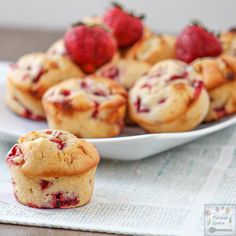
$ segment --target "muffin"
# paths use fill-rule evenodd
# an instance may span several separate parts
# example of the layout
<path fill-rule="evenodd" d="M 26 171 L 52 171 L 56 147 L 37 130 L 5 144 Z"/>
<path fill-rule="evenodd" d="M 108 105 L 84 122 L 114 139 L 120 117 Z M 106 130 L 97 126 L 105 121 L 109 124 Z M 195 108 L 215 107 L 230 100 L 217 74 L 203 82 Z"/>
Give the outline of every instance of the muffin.
<path fill-rule="evenodd" d="M 48 54 L 62 56 L 68 56 L 67 52 L 66 51 L 65 45 L 64 44 L 64 40 L 62 39 L 60 39 L 58 40 L 50 46 L 47 52 Z"/>
<path fill-rule="evenodd" d="M 11 173 L 14 192 L 17 201 L 30 207 L 39 208 L 71 208 L 81 206 L 87 204 L 90 200 L 92 195 L 94 184 L 94 176 L 100 157 L 94 146 L 87 142 L 77 138 L 73 135 L 69 133 L 57 130 L 42 130 L 31 132 L 19 138 L 18 143 L 14 145 L 8 154 L 6 160 Z"/>
<path fill-rule="evenodd" d="M 12 64 L 7 74 L 7 94 L 6 101 L 9 108 L 14 112 L 20 116 L 30 119 L 35 120 L 41 120 L 45 118 L 45 116 L 41 101 L 43 95 L 47 89 L 56 84 L 62 81 L 71 77 L 77 76 L 81 76 L 83 74 L 77 66 L 76 66 L 69 60 L 64 57 L 58 56 L 54 56 L 48 55 L 44 53 L 33 53 L 23 56 L 16 64 Z"/>
<path fill-rule="evenodd" d="M 232 56 L 236 56 L 236 28 L 233 28 L 229 30 L 220 34 L 220 39 L 223 49 L 224 54 L 228 54 Z"/>
<path fill-rule="evenodd" d="M 158 63 L 151 69 L 149 74 L 138 80 L 129 93 L 129 117 L 135 122 L 145 129 L 146 131 L 151 133 L 174 132 L 188 131 L 194 128 L 203 121 L 208 111 L 209 105 L 209 98 L 202 81 L 189 75 L 186 64 L 176 60 L 167 60 Z"/>
<path fill-rule="evenodd" d="M 209 111 L 205 119 L 206 122 L 215 121 L 220 119 L 228 115 L 232 114 L 236 112 L 236 58 L 229 55 L 223 55 L 217 58 L 204 58 L 196 60 L 192 64 L 192 68 L 195 74 L 196 73 L 198 77 L 202 79 L 209 94 L 210 100 L 210 106 Z"/>
<path fill-rule="evenodd" d="M 110 63 L 107 64 L 100 68 L 96 73 L 97 75 L 111 79 L 116 81 L 122 85 L 125 89 L 129 90 L 140 77 L 148 72 L 151 66 L 148 63 L 131 59 L 121 59 L 116 62 Z"/>
<path fill-rule="evenodd" d="M 83 22 L 87 24 L 96 25 L 104 25 L 102 17 L 98 16 L 87 16 L 89 17 L 85 17 L 82 19 L 82 23 Z"/>
<path fill-rule="evenodd" d="M 152 36 L 145 38 L 138 43 L 136 44 L 128 50 L 124 57 L 127 58 L 131 58 L 139 61 L 143 61 L 148 63 L 152 65 L 162 60 L 168 59 L 175 58 L 175 49 L 176 37 L 172 35 L 152 35 Z"/>
<path fill-rule="evenodd" d="M 68 131 L 79 137 L 88 138 L 102 138 L 115 136 L 119 134 L 123 128 L 127 99 L 127 93 L 119 84 L 114 81 L 104 78 L 92 76 L 84 79 L 82 78 L 68 80 L 57 85 L 49 89 L 43 97 L 43 103 L 49 127 Z"/>

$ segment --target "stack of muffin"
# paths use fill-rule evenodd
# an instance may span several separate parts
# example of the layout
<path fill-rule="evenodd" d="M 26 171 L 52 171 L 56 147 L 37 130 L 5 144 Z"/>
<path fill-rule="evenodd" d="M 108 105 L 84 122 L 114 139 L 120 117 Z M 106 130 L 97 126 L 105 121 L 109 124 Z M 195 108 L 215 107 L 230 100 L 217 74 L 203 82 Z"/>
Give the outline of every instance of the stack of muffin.
<path fill-rule="evenodd" d="M 52 45 L 46 53 L 39 52 L 26 55 L 19 59 L 17 63 L 10 65 L 9 71 L 7 75 L 7 106 L 19 116 L 33 120 L 47 120 L 50 128 L 68 131 L 79 137 L 86 138 L 98 138 L 113 137 L 119 135 L 126 122 L 138 125 L 149 133 L 190 131 L 203 122 L 213 122 L 236 112 L 236 30 L 232 29 L 221 34 L 218 38 L 199 25 L 188 26 L 180 35 L 158 35 L 152 32 L 148 27 L 144 26 L 141 19 L 129 13 L 117 5 L 107 11 L 103 17 L 85 18 L 83 22 L 69 29 L 64 37 Z M 68 46 L 68 34 L 77 30 L 81 32 L 94 27 L 99 33 L 102 29 L 111 35 L 116 41 L 116 48 L 109 60 L 101 61 L 93 70 L 88 58 L 83 65 L 74 57 L 76 50 Z M 220 44 L 220 50 L 206 48 L 207 52 L 201 52 L 196 49 L 199 45 L 206 44 L 211 40 Z M 190 41 L 186 40 L 186 45 L 182 45 L 184 35 L 194 35 L 189 33 L 191 29 L 198 35 Z M 84 42 L 85 54 L 99 36 L 95 36 L 93 43 L 88 40 Z M 192 58 L 187 57 L 192 43 L 195 47 Z M 99 45 L 94 45 L 95 51 L 100 55 L 106 54 L 106 49 L 99 54 Z M 128 23 L 120 29 L 121 22 Z M 122 19 L 118 24 L 114 19 Z"/>

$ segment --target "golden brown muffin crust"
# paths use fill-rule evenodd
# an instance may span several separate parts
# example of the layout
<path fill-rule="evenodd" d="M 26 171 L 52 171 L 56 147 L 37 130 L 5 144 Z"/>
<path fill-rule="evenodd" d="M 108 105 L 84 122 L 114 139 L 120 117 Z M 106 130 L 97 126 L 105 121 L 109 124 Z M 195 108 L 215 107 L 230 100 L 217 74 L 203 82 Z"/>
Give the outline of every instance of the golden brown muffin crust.
<path fill-rule="evenodd" d="M 94 146 L 86 141 L 77 138 L 73 135 L 69 133 L 64 131 L 54 130 L 42 130 L 31 132 L 19 138 L 18 144 L 23 156 L 23 163 L 21 166 L 21 170 L 25 175 L 30 176 L 50 177 L 71 176 L 79 175 L 84 173 L 88 171 L 98 165 L 100 158 L 98 153 Z"/>

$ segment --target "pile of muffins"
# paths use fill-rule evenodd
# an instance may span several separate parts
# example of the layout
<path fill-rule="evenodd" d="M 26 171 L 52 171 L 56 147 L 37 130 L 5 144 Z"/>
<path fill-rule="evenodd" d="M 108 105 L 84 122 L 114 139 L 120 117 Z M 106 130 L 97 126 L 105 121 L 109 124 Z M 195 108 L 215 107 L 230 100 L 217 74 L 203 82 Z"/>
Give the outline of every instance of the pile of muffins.
<path fill-rule="evenodd" d="M 23 56 L 16 63 L 11 65 L 7 77 L 7 105 L 13 112 L 22 117 L 36 121 L 46 119 L 50 128 L 63 130 L 83 138 L 98 138 L 113 137 L 120 134 L 125 124 L 138 125 L 146 131 L 151 133 L 168 132 L 179 132 L 192 130 L 202 123 L 216 121 L 236 112 L 236 30 L 232 29 L 219 35 L 217 39 L 221 43 L 222 51 L 215 56 L 209 55 L 197 56 L 191 62 L 181 61 L 177 54 L 177 42 L 180 36 L 156 34 L 142 23 L 142 35 L 130 44 L 119 46 L 119 39 L 111 24 L 111 28 L 107 31 L 117 40 L 117 47 L 111 59 L 98 66 L 93 72 L 87 73 L 71 55 L 68 51 L 65 42 L 65 38 L 60 39 L 49 48 L 47 52 L 38 52 Z M 106 24 L 107 14 L 103 17 L 93 17 L 84 19 L 82 24 L 93 27 L 109 28 L 110 24 Z M 116 5 L 112 10 L 121 10 L 126 14 L 130 14 Z M 130 25 L 123 26 L 123 29 L 129 30 Z M 129 15 L 137 20 L 137 16 Z"/>
<path fill-rule="evenodd" d="M 180 132 L 192 130 L 203 122 L 213 122 L 236 112 L 236 28 L 222 33 L 217 37 L 200 25 L 193 24 L 186 27 L 178 36 L 172 35 L 157 35 L 142 23 L 142 17 L 138 17 L 116 4 L 101 17 L 90 17 L 68 29 L 64 37 L 56 42 L 45 52 L 37 52 L 26 55 L 20 58 L 17 63 L 11 64 L 7 76 L 7 105 L 16 114 L 24 118 L 36 121 L 47 120 L 50 129 L 29 132 L 19 138 L 18 143 L 14 145 L 7 155 L 6 160 L 11 173 L 15 198 L 19 203 L 35 208 L 72 208 L 82 206 L 89 202 L 93 194 L 95 172 L 100 159 L 99 154 L 93 145 L 79 138 L 98 138 L 113 137 L 119 135 L 125 124 L 132 125 L 138 125 L 148 132 L 152 133 L 169 132 Z"/>

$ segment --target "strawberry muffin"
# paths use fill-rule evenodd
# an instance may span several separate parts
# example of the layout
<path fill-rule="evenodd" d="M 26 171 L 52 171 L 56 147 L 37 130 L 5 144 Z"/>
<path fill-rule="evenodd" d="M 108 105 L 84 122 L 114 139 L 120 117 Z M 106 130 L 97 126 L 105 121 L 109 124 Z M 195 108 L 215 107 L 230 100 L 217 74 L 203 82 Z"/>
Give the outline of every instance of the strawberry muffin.
<path fill-rule="evenodd" d="M 58 40 L 50 46 L 47 52 L 48 54 L 53 55 L 64 56 L 68 56 L 68 55 L 65 48 L 64 41 L 63 39 L 60 39 Z"/>
<path fill-rule="evenodd" d="M 220 40 L 223 48 L 223 52 L 226 54 L 233 55 L 231 56 L 236 56 L 236 28 L 233 28 L 229 30 L 220 34 Z"/>
<path fill-rule="evenodd" d="M 43 130 L 31 132 L 19 138 L 18 143 L 14 145 L 8 154 L 6 160 L 11 173 L 14 192 L 16 200 L 22 204 L 35 208 L 73 208 L 87 204 L 90 200 L 92 195 L 94 184 L 94 176 L 100 157 L 94 146 L 87 142 L 77 138 L 71 134 L 66 132 L 54 130 Z"/>
<path fill-rule="evenodd" d="M 147 131 L 151 133 L 172 132 L 178 132 L 191 130 L 201 123 L 204 119 L 208 111 L 209 105 L 209 98 L 202 81 L 189 75 L 186 64 L 176 60 L 168 60 L 157 63 L 151 70 L 149 74 L 136 82 L 136 83 L 130 91 L 129 96 L 129 115 L 131 119 L 137 123 Z"/>
<path fill-rule="evenodd" d="M 52 56 L 42 53 L 34 53 L 23 56 L 16 64 L 11 64 L 7 76 L 7 104 L 10 109 L 17 114 L 23 117 L 34 120 L 40 120 L 45 118 L 45 116 L 41 101 L 41 99 L 46 90 L 52 86 L 68 78 L 76 76 L 80 76 L 83 74 L 78 67 L 74 65 L 71 61 L 63 57 L 57 56 Z"/>
<path fill-rule="evenodd" d="M 218 120 L 226 116 L 231 114 L 236 113 L 236 58 L 229 55 L 223 55 L 217 58 L 204 58 L 196 60 L 192 64 L 192 70 L 196 73 L 198 77 L 202 79 L 209 94 L 210 98 L 210 108 L 208 113 L 205 119 L 206 122 Z"/>
<path fill-rule="evenodd" d="M 175 46 L 176 40 L 175 36 L 171 35 L 154 35 L 147 37 L 137 43 L 127 51 L 124 57 L 127 58 L 131 58 L 139 61 L 143 61 L 148 63 L 152 65 L 162 60 L 168 59 L 175 58 Z"/>
<path fill-rule="evenodd" d="M 96 73 L 97 75 L 111 79 L 116 81 L 122 85 L 125 89 L 129 90 L 140 77 L 148 72 L 151 66 L 148 63 L 131 59 L 122 59 L 115 62 L 109 63 L 100 68 Z"/>
<path fill-rule="evenodd" d="M 127 93 L 119 84 L 114 81 L 104 78 L 91 76 L 87 78 L 72 79 L 61 83 L 53 87 L 47 91 L 43 98 L 43 104 L 46 114 L 49 127 L 68 131 L 79 137 L 88 138 L 102 138 L 115 136 L 119 134 L 123 128 L 127 99 Z"/>

